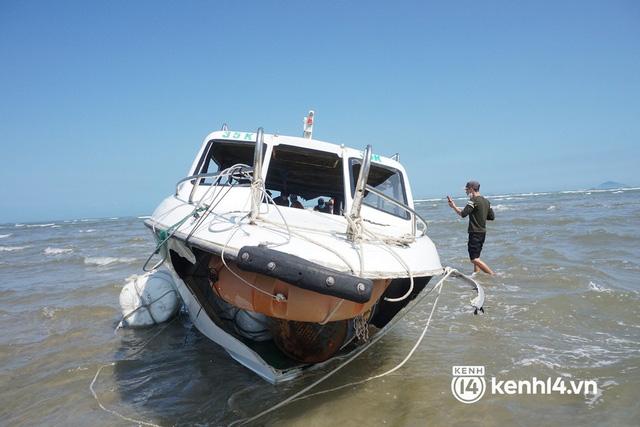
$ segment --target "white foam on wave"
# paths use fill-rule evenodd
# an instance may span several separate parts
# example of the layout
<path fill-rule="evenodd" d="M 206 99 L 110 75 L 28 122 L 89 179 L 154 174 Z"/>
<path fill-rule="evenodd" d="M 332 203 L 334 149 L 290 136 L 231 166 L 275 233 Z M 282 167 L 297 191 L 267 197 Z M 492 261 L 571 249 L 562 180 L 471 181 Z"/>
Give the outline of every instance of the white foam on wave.
<path fill-rule="evenodd" d="M 63 248 L 47 247 L 44 251 L 45 256 L 46 255 L 57 255 L 70 253 L 74 252 L 72 248 Z"/>
<path fill-rule="evenodd" d="M 626 188 L 603 189 L 594 189 L 586 190 L 588 189 L 580 190 L 569 190 L 559 192 L 562 194 L 578 194 L 583 193 L 587 194 L 596 193 L 606 193 L 608 192 L 614 194 L 618 194 L 623 193 L 627 191 L 635 191 L 640 190 L 640 187 L 624 187 Z"/>
<path fill-rule="evenodd" d="M 552 211 L 556 209 L 556 206 L 555 205 L 551 205 L 545 210 L 550 211 Z"/>
<path fill-rule="evenodd" d="M 152 217 L 150 216 L 139 216 L 136 218 L 141 219 L 149 219 Z"/>
<path fill-rule="evenodd" d="M 535 357 L 530 358 L 524 358 L 520 360 L 515 362 L 514 364 L 519 366 L 523 366 L 542 365 L 550 369 L 557 369 L 563 367 L 559 364 L 542 358 Z"/>
<path fill-rule="evenodd" d="M 30 246 L 26 245 L 28 246 L 0 246 L 0 252 L 10 252 L 23 250 L 30 247 Z"/>
<path fill-rule="evenodd" d="M 431 198 L 429 199 L 414 199 L 415 204 L 416 203 L 425 202 L 444 201 L 444 199 L 442 198 Z"/>
<path fill-rule="evenodd" d="M 598 403 L 599 403 L 604 391 L 615 386 L 619 385 L 619 383 L 613 380 L 607 380 L 602 383 L 596 379 L 598 385 L 597 392 L 590 398 L 586 398 L 586 404 L 591 407 Z"/>
<path fill-rule="evenodd" d="M 514 208 L 513 206 L 507 205 L 498 204 L 498 205 L 493 206 L 493 210 L 496 211 L 504 211 L 513 210 Z"/>
<path fill-rule="evenodd" d="M 85 230 L 79 230 L 80 233 L 92 233 L 96 231 L 95 229 L 89 229 Z"/>
<path fill-rule="evenodd" d="M 609 293 L 613 292 L 612 289 L 607 288 L 592 281 L 590 281 L 589 284 L 589 289 L 600 293 Z"/>
<path fill-rule="evenodd" d="M 56 225 L 55 223 L 47 223 L 43 224 L 27 224 L 26 227 L 28 228 L 45 227 L 52 227 Z"/>
<path fill-rule="evenodd" d="M 54 318 L 57 311 L 59 311 L 58 309 L 45 306 L 41 309 L 41 313 L 45 318 L 52 319 Z"/>
<path fill-rule="evenodd" d="M 120 263 L 131 263 L 137 260 L 134 258 L 128 258 L 124 257 L 120 258 L 114 257 L 84 257 L 84 263 L 88 265 L 103 266 Z"/>
<path fill-rule="evenodd" d="M 529 311 L 529 307 L 521 305 L 514 305 L 504 304 L 502 308 L 504 313 L 506 317 L 513 318 L 513 317 L 525 312 Z"/>
<path fill-rule="evenodd" d="M 8 234 L 0 234 L 0 239 L 9 237 L 13 234 L 10 233 Z"/>

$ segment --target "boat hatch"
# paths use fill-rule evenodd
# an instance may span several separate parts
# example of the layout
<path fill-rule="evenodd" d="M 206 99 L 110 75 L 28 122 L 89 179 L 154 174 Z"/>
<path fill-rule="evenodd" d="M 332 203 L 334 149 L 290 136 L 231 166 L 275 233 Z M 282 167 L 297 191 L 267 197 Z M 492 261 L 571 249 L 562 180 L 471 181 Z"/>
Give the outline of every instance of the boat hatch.
<path fill-rule="evenodd" d="M 379 191 L 389 197 L 408 206 L 407 195 L 402 172 L 394 168 L 377 164 L 372 164 L 369 171 L 367 185 Z M 363 200 L 363 204 L 378 210 L 395 216 L 404 219 L 410 219 L 409 212 L 371 192 L 365 190 L 365 195 Z M 350 158 L 350 166 L 351 194 L 354 195 L 357 177 L 359 176 L 361 165 L 361 159 Z"/>

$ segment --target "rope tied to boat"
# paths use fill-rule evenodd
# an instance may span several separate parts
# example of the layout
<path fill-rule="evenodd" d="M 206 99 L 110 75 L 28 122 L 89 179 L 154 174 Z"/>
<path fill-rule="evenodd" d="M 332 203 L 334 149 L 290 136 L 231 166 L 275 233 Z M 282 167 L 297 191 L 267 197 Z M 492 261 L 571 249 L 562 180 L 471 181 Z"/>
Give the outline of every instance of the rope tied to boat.
<path fill-rule="evenodd" d="M 244 164 L 238 163 L 227 168 L 214 177 L 214 181 L 189 213 L 179 220 L 170 226 L 165 230 L 156 230 L 154 223 L 152 230 L 157 240 L 156 247 L 146 260 L 142 267 L 143 271 L 147 272 L 155 270 L 161 266 L 165 261 L 168 255 L 166 245 L 169 239 L 191 218 L 197 221 L 188 236 L 187 241 L 195 232 L 213 210 L 224 198 L 234 186 L 233 184 L 227 185 L 227 190 L 223 195 L 221 191 L 215 192 L 221 185 L 222 179 L 232 177 L 237 174 L 247 178 L 251 178 L 247 170 L 248 166 Z M 153 256 L 159 254 L 162 249 L 164 253 L 162 257 L 151 269 L 146 269 Z M 204 212 L 201 216 L 200 212 Z M 209 196 L 212 199 L 208 200 Z"/>
<path fill-rule="evenodd" d="M 275 405 L 251 417 L 234 421 L 228 426 L 243 426 L 291 403 L 319 395 L 328 393 L 349 387 L 362 384 L 372 380 L 381 378 L 393 373 L 404 366 L 413 355 L 422 342 L 429 328 L 445 282 L 450 276 L 462 278 L 466 281 L 473 283 L 478 293 L 476 297 L 471 303 L 477 310 L 482 308 L 484 301 L 484 293 L 480 285 L 473 279 L 450 267 L 443 268 L 443 278 L 427 292 L 417 298 L 412 304 L 411 309 L 437 289 L 437 294 L 424 327 L 416 342 L 402 361 L 392 368 L 380 374 L 374 375 L 362 380 L 345 384 L 329 389 L 310 394 L 305 394 L 329 378 L 352 362 L 363 353 L 376 343 L 398 323 L 400 319 L 396 317 L 381 331 L 342 363 L 311 384 L 307 386 Z M 480 307 L 476 307 L 479 303 Z"/>
<path fill-rule="evenodd" d="M 368 329 L 360 328 L 359 337 L 364 344 L 341 364 L 310 385 L 270 408 L 252 417 L 235 421 L 232 425 L 244 425 L 257 419 L 292 402 L 367 382 L 390 374 L 401 368 L 412 356 L 423 340 L 429 328 L 446 279 L 451 276 L 463 278 L 474 285 L 479 295 L 471 303 L 475 309 L 474 314 L 483 310 L 484 292 L 475 280 L 448 266 L 443 269 L 444 275 L 436 285 L 427 292 L 423 292 L 411 304 L 412 308 L 437 289 L 437 294 L 424 328 L 418 339 L 405 358 L 393 368 L 380 374 L 369 377 L 363 380 L 310 394 L 305 394 L 349 364 L 378 341 L 393 327 L 400 321 L 400 317 L 393 318 L 386 327 L 370 340 L 368 336 Z M 361 277 L 364 272 L 364 243 L 381 245 L 400 263 L 409 275 L 410 283 L 408 292 L 400 298 L 386 300 L 392 302 L 400 301 L 409 297 L 414 288 L 413 275 L 410 268 L 398 253 L 393 250 L 392 246 L 405 246 L 416 240 L 413 236 L 406 235 L 395 237 L 377 235 L 365 227 L 362 218 L 354 218 L 344 215 L 352 230 L 356 230 L 357 238 L 355 244 L 360 263 L 359 270 Z M 156 234 L 160 242 L 145 264 L 145 269 L 150 259 L 164 247 L 165 253 L 163 258 L 156 268 L 167 258 L 166 243 L 189 218 L 194 218 L 197 222 L 189 234 L 190 237 L 212 212 L 214 208 L 230 191 L 214 193 L 220 182 L 218 178 L 190 213 L 165 230 L 161 230 Z M 266 246 L 276 246 L 288 243 L 294 235 L 333 253 L 344 262 L 348 269 L 355 275 L 356 270 L 338 251 L 312 239 L 307 235 L 293 231 L 289 226 L 286 219 L 265 188 L 262 180 L 256 180 L 252 185 L 252 198 L 255 189 L 259 189 L 267 203 L 267 209 L 273 204 L 284 224 L 267 221 L 260 217 L 261 222 L 280 228 L 284 228 L 287 234 L 287 241 L 283 243 L 262 242 Z M 222 263 L 235 275 L 246 284 L 278 301 L 283 301 L 282 294 L 272 294 L 259 288 L 240 277 L 226 264 L 224 254 L 237 231 L 241 229 L 244 220 L 248 218 L 250 223 L 260 226 L 256 221 L 258 216 L 252 222 L 250 213 L 243 216 L 233 226 L 233 231 L 225 243 L 221 255 Z M 101 408 L 125 420 L 153 426 L 154 424 L 125 417 L 115 411 L 104 408 L 93 388 L 102 369 L 108 365 L 103 365 L 99 369 L 90 385 L 90 390 Z M 168 324 L 144 344 L 140 351 L 155 337 L 166 328 Z M 213 190 L 213 195 L 208 204 L 204 203 Z M 224 170 L 228 175 L 234 167 Z M 328 322 L 331 316 L 323 321 Z"/>
<path fill-rule="evenodd" d="M 122 316 L 114 331 L 115 335 L 121 329 L 125 327 L 127 319 L 132 316 L 140 310 L 146 309 L 154 325 L 161 324 L 153 315 L 151 308 L 155 303 L 161 300 L 166 296 L 173 293 L 179 301 L 180 300 L 180 296 L 175 288 L 166 291 L 156 298 L 150 300 L 143 295 L 138 288 L 138 282 L 139 276 L 135 275 L 134 280 L 133 287 L 140 302 L 138 306 L 134 309 Z"/>

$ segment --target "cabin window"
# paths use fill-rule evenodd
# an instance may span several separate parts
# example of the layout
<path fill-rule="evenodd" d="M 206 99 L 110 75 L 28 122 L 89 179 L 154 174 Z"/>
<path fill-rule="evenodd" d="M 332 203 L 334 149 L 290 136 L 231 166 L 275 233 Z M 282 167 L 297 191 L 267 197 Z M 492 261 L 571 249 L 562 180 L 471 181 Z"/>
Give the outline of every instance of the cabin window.
<path fill-rule="evenodd" d="M 370 169 L 367 184 L 389 197 L 401 203 L 407 205 L 407 198 L 402 173 L 398 170 L 393 168 L 372 163 Z M 365 191 L 365 196 L 363 200 L 363 204 L 398 217 L 405 219 L 410 219 L 409 213 L 394 204 L 371 192 Z M 351 179 L 351 186 L 352 196 L 355 196 L 355 186 L 360 172 L 361 164 L 361 160 L 357 159 L 350 159 Z"/>
<path fill-rule="evenodd" d="M 304 208 L 315 208 L 321 198 L 327 205 L 322 211 L 326 213 L 341 214 L 344 207 L 344 186 L 342 160 L 337 154 L 300 147 L 284 145 L 279 145 L 273 147 L 265 184 L 267 189 L 278 204 L 285 206 L 292 206 L 291 196 L 295 196 Z M 329 209 L 329 199 L 333 200 L 333 209 Z"/>
<path fill-rule="evenodd" d="M 219 173 L 236 164 L 244 164 L 249 166 L 253 166 L 255 142 L 211 140 L 209 143 L 196 169 L 196 173 L 200 174 L 211 173 Z M 229 177 L 221 178 L 220 185 L 241 184 L 248 184 L 249 180 L 239 180 Z M 201 181 L 200 185 L 211 185 L 215 178 L 206 178 Z"/>

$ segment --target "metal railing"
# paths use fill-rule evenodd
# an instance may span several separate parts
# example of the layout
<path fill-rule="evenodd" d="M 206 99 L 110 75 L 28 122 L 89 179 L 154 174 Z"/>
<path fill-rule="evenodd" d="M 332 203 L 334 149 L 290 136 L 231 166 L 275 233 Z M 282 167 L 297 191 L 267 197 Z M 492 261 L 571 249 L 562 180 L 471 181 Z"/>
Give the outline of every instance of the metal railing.
<path fill-rule="evenodd" d="M 250 219 L 252 223 L 258 216 L 263 196 L 262 191 L 262 167 L 264 147 L 264 132 L 261 126 L 257 131 L 256 143 L 254 151 L 254 160 L 252 180 L 251 209 Z"/>
<path fill-rule="evenodd" d="M 200 184 L 207 178 L 213 178 L 213 181 L 211 185 L 217 185 L 217 181 L 224 176 L 234 176 L 231 174 L 220 172 L 216 172 L 214 173 L 204 173 L 192 175 L 186 177 L 179 180 L 176 184 L 175 196 L 178 196 L 180 190 L 181 184 L 187 181 L 194 181 L 193 186 L 189 194 L 188 203 L 193 203 L 193 198 Z M 238 172 L 250 173 L 253 169 L 247 165 L 242 165 L 238 164 Z M 243 184 L 238 184 L 239 186 L 243 186 Z"/>
<path fill-rule="evenodd" d="M 366 190 L 367 182 L 371 164 L 371 159 L 372 149 L 371 145 L 367 145 L 363 154 L 363 160 L 355 187 L 353 202 L 349 216 L 354 221 L 350 221 L 348 226 L 347 233 L 350 239 L 354 240 L 358 238 L 361 232 L 355 224 L 355 220 L 359 219 L 365 190 Z"/>
<path fill-rule="evenodd" d="M 416 211 L 405 204 L 392 198 L 392 197 L 386 195 L 378 190 L 374 188 L 369 185 L 366 185 L 366 190 L 374 194 L 402 209 L 406 211 L 411 215 L 412 221 L 412 225 L 413 235 L 416 236 L 417 232 L 417 220 L 418 218 L 424 227 L 422 231 L 423 237 L 426 233 L 427 227 L 427 223 Z"/>
<path fill-rule="evenodd" d="M 363 155 L 363 161 L 356 184 L 352 208 L 350 214 L 351 218 L 356 218 L 360 216 L 360 211 L 364 197 L 364 193 L 366 186 L 366 182 L 367 182 L 371 164 L 371 157 L 372 149 L 371 145 L 367 145 Z"/>

